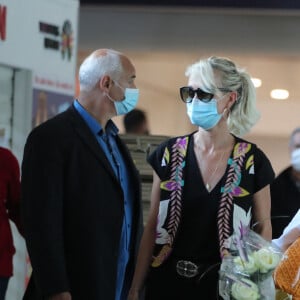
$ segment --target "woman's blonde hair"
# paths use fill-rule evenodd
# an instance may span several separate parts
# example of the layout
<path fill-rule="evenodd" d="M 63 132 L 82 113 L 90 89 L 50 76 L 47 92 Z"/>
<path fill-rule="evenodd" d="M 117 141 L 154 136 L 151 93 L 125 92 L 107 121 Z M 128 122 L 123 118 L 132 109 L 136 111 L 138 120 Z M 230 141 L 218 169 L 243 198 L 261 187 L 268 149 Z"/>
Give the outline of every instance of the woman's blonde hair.
<path fill-rule="evenodd" d="M 196 81 L 198 77 L 201 84 L 201 88 L 206 91 L 214 94 L 218 92 L 237 92 L 237 98 L 236 103 L 232 106 L 227 120 L 227 124 L 230 132 L 237 136 L 241 136 L 249 132 L 253 125 L 255 125 L 258 120 L 260 115 L 256 108 L 256 92 L 250 76 L 246 71 L 237 67 L 234 62 L 227 58 L 211 56 L 207 59 L 203 59 L 188 67 L 186 73 L 187 78 L 192 76 Z"/>

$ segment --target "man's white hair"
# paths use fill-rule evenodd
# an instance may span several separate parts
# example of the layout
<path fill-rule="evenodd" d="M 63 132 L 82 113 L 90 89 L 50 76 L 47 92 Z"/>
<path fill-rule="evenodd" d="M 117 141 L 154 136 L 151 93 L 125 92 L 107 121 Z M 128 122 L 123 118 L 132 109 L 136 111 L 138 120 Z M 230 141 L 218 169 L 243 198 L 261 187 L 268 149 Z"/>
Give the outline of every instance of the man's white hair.
<path fill-rule="evenodd" d="M 99 55 L 97 56 L 94 52 L 85 59 L 81 65 L 79 69 L 79 77 L 80 91 L 88 92 L 92 90 L 96 85 L 101 78 L 106 75 L 110 76 L 114 80 L 119 80 L 123 70 L 121 61 L 120 57 L 121 53 L 117 51 L 111 49 L 107 49 L 105 55 Z"/>

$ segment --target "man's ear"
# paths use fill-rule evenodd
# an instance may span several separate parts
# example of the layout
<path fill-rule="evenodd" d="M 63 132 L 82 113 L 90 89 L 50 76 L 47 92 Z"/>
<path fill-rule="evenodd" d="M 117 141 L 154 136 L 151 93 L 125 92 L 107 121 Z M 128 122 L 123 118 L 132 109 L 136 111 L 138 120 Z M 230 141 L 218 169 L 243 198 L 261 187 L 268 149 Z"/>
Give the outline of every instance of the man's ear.
<path fill-rule="evenodd" d="M 99 87 L 101 91 L 108 92 L 110 89 L 112 85 L 112 81 L 111 78 L 107 75 L 103 76 L 99 81 Z"/>

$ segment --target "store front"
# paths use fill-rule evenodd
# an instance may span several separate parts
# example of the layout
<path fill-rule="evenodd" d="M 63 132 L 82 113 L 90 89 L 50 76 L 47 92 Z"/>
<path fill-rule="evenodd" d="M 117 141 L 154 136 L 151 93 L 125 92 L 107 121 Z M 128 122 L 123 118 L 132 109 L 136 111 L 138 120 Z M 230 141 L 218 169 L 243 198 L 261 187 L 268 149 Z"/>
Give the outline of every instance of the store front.
<path fill-rule="evenodd" d="M 9 146 L 21 162 L 24 143 L 28 133 L 35 126 L 63 110 L 74 98 L 77 43 L 77 26 L 79 2 L 74 0 L 61 0 L 57 1 L 41 0 L 31 0 L 21 2 L 17 0 L 0 0 L 0 125 L 0 145 Z"/>
<path fill-rule="evenodd" d="M 0 145 L 11 149 L 21 163 L 25 141 L 31 129 L 67 108 L 74 98 L 77 49 L 78 40 L 77 33 L 77 28 L 79 5 L 79 1 L 75 0 L 29 0 L 25 1 L 13 0 L 0 0 Z M 22 299 L 23 292 L 30 272 L 26 254 L 24 241 L 16 231 L 15 227 L 12 223 L 15 247 L 17 251 L 14 257 L 14 276 L 10 281 L 6 299 Z"/>

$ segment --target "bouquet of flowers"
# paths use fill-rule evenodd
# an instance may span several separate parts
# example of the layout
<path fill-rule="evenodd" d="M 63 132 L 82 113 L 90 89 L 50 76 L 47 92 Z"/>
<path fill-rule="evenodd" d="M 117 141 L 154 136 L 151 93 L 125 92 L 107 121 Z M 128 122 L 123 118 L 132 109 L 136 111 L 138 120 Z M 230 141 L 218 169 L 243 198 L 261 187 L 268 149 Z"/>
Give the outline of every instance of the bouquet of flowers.
<path fill-rule="evenodd" d="M 220 297 L 221 295 L 224 300 L 258 300 L 256 299 L 265 300 L 275 299 L 275 289 L 272 274 L 274 270 L 279 263 L 282 257 L 281 251 L 250 229 L 241 226 L 239 233 L 235 233 L 231 239 L 231 244 L 229 249 L 230 255 L 223 258 L 220 271 L 219 288 Z"/>

